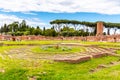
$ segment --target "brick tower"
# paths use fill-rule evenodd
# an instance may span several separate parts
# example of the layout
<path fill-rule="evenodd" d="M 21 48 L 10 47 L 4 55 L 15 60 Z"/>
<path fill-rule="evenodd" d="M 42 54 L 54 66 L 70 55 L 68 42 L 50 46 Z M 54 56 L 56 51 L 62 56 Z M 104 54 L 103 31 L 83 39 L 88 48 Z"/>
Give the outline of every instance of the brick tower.
<path fill-rule="evenodd" d="M 97 26 L 96 36 L 100 36 L 103 35 L 103 22 L 99 22 L 98 21 Z"/>

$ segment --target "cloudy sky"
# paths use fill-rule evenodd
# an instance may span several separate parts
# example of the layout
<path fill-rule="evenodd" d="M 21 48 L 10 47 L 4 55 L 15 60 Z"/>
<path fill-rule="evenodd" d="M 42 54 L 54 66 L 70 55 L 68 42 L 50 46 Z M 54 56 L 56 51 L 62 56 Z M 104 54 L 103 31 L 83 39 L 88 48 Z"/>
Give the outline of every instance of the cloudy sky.
<path fill-rule="evenodd" d="M 90 22 L 98 21 L 115 22 L 120 22 L 120 1 L 118 0 L 0 0 L 0 25 L 3 25 L 5 23 L 10 23 L 14 21 L 20 21 L 24 19 L 25 20 L 26 20 L 29 25 L 33 25 L 33 26 L 37 25 L 42 26 L 48 26 L 50 21 L 57 19 L 71 19 L 83 21 L 92 21 Z"/>

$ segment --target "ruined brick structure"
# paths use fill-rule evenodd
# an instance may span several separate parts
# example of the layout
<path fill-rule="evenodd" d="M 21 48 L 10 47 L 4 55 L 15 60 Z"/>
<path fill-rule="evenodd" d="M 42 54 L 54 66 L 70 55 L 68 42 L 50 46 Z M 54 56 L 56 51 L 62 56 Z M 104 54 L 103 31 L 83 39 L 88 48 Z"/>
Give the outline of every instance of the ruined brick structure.
<path fill-rule="evenodd" d="M 4 35 L 0 35 L 0 40 L 13 40 L 17 41 L 26 40 L 74 40 L 89 41 L 100 41 L 115 42 L 120 42 L 120 34 L 114 35 L 103 35 L 103 27 L 104 27 L 102 22 L 98 22 L 97 25 L 97 31 L 96 36 L 92 36 L 82 37 L 81 36 L 79 37 L 73 36 L 75 37 L 61 37 L 63 36 L 57 37 L 52 37 L 38 36 L 33 35 L 25 36 L 18 36 Z"/>
<path fill-rule="evenodd" d="M 52 37 L 38 36 L 32 36 L 34 35 L 26 36 L 13 36 L 15 37 L 11 36 L 9 36 L 3 35 L 5 36 L 1 35 L 0 36 L 0 40 L 13 40 L 13 37 L 15 41 L 28 40 L 75 40 L 88 41 L 97 41 L 106 42 L 104 41 L 109 42 L 120 42 L 120 34 L 118 35 L 108 35 L 94 36 L 80 37 Z"/>
<path fill-rule="evenodd" d="M 103 29 L 104 25 L 103 27 L 103 22 L 98 22 L 97 25 L 96 36 L 100 36 L 103 35 Z"/>

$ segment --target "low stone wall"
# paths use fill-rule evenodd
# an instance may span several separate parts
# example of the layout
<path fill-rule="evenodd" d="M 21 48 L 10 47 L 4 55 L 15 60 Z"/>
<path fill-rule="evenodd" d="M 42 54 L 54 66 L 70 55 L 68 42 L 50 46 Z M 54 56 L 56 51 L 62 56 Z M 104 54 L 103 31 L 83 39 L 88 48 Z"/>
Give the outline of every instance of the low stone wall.
<path fill-rule="evenodd" d="M 101 41 L 114 42 L 120 42 L 120 35 L 112 35 L 98 36 L 94 36 L 80 37 L 74 37 L 76 36 L 72 37 L 61 37 L 63 36 L 57 37 L 52 37 L 38 36 L 30 36 L 32 35 L 28 36 L 13 36 L 15 37 L 6 35 L 0 35 L 0 40 L 14 40 L 18 41 L 25 40 L 75 40 L 88 41 Z"/>
<path fill-rule="evenodd" d="M 93 58 L 89 55 L 85 55 L 87 56 L 78 56 L 74 58 L 66 58 L 56 59 L 53 61 L 62 62 L 75 63 L 78 63 L 91 60 Z"/>

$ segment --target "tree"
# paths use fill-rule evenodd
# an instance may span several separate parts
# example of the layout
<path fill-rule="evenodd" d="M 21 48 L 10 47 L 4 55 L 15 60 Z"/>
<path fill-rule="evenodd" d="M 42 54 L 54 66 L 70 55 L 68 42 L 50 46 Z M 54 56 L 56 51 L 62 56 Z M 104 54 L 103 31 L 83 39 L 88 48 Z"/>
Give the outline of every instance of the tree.
<path fill-rule="evenodd" d="M 9 30 L 8 29 L 8 28 L 7 24 L 4 24 L 3 29 L 3 30 L 6 35 Z"/>
<path fill-rule="evenodd" d="M 34 35 L 34 32 L 35 28 L 33 27 L 29 27 L 28 31 L 30 31 L 30 35 Z"/>
<path fill-rule="evenodd" d="M 20 26 L 20 31 L 25 31 L 26 30 L 28 26 L 27 27 L 26 22 L 27 21 L 23 20 L 22 21 L 19 26 Z"/>
<path fill-rule="evenodd" d="M 45 31 L 46 29 L 47 28 L 43 27 L 43 33 L 41 34 L 45 35 Z"/>
<path fill-rule="evenodd" d="M 42 33 L 42 31 L 39 27 L 38 25 L 37 28 L 33 30 L 33 34 L 36 35 L 41 35 Z"/>
<path fill-rule="evenodd" d="M 25 30 L 24 35 L 30 35 L 30 31 L 26 31 Z"/>
<path fill-rule="evenodd" d="M 21 20 L 23 21 L 20 23 L 18 21 L 14 21 L 13 23 L 6 25 L 8 24 L 4 24 L 4 25 L 0 27 L 0 31 L 1 35 L 3 33 L 10 34 L 18 36 L 27 35 L 36 35 L 51 36 L 60 36 L 58 35 L 65 36 L 84 36 L 93 35 L 93 37 L 96 33 L 96 30 L 97 22 L 93 22 L 81 21 L 73 20 L 69 20 L 63 19 L 65 20 L 60 19 L 62 20 L 58 19 L 60 20 L 55 20 L 50 22 L 50 23 L 52 26 L 51 28 L 47 29 L 44 27 L 42 31 L 38 25 L 36 28 L 28 25 L 27 24 L 25 20 Z M 107 22 L 103 22 L 104 26 L 104 27 L 108 29 L 107 34 L 110 35 L 111 33 L 110 34 L 110 29 L 113 29 L 114 31 L 114 33 L 115 35 L 118 29 L 119 31 L 120 27 L 120 23 L 113 23 Z"/>
<path fill-rule="evenodd" d="M 58 35 L 56 31 L 53 29 L 46 29 L 45 32 L 45 36 L 50 36 L 54 37 Z"/>
<path fill-rule="evenodd" d="M 60 35 L 60 30 L 63 30 L 60 28 L 65 27 L 74 27 L 74 30 L 76 30 L 80 29 L 81 25 L 85 27 L 84 28 L 88 27 L 86 28 L 89 29 L 89 27 L 95 27 L 97 23 L 91 22 L 82 21 L 81 23 L 81 21 L 73 20 L 53 20 L 55 21 L 51 21 L 50 24 L 54 26 L 56 31 L 59 32 Z M 84 29 L 84 31 L 85 31 L 85 30 Z M 88 29 L 88 31 L 89 31 L 89 30 Z M 88 33 L 88 32 L 87 31 L 87 33 Z"/>
<path fill-rule="evenodd" d="M 1 35 L 4 31 L 4 27 L 2 26 L 1 26 L 0 31 Z"/>

